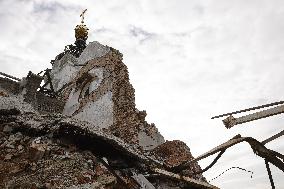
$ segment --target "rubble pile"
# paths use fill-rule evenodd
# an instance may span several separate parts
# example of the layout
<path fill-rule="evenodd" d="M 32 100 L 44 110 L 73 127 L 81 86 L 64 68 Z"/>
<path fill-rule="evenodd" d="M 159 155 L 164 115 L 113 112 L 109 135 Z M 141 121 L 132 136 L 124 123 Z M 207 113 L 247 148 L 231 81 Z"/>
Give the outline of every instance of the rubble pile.
<path fill-rule="evenodd" d="M 164 164 L 168 169 L 174 171 L 172 172 L 176 172 L 177 169 L 178 171 L 179 166 L 183 165 L 183 163 L 188 162 L 188 161 L 193 159 L 193 157 L 188 146 L 183 142 L 178 140 L 173 140 L 175 141 L 167 141 L 154 149 L 151 152 L 155 157 L 156 158 Z M 187 169 L 181 171 L 183 175 L 187 176 L 191 176 L 193 178 L 201 180 L 206 181 L 205 177 L 204 177 L 200 174 L 195 174 L 193 173 L 201 171 L 201 167 L 196 163 L 194 164 L 193 164 Z"/>
<path fill-rule="evenodd" d="M 7 96 L 9 93 L 14 94 L 18 93 L 19 91 L 20 83 L 9 79 L 7 78 L 0 77 L 0 81 L 1 85 L 0 87 L 1 89 L 1 93 L 0 95 L 3 96 Z"/>
<path fill-rule="evenodd" d="M 0 165 L 1 169 L 0 174 L 0 187 L 3 188 L 67 188 L 65 187 L 76 188 L 124 188 L 117 180 L 117 178 L 105 167 L 101 161 L 88 151 L 78 151 L 76 147 L 70 144 L 69 145 L 63 144 L 59 141 L 54 141 L 48 137 L 33 137 L 23 136 L 20 132 L 7 136 L 4 132 L 0 132 L 2 137 L 0 151 L 0 157 L 2 162 Z"/>
<path fill-rule="evenodd" d="M 96 42 L 89 44 L 78 59 L 69 59 L 69 54 L 64 55 L 59 61 L 55 59 L 52 78 L 54 78 L 55 87 L 67 85 L 60 91 L 66 103 L 63 114 L 75 117 L 85 121 L 91 122 L 95 125 L 110 131 L 116 136 L 131 144 L 139 144 L 140 147 L 146 150 L 152 149 L 164 142 L 164 138 L 158 131 L 154 124 L 149 124 L 145 121 L 146 111 L 139 111 L 135 106 L 135 91 L 129 80 L 129 75 L 127 67 L 122 61 L 124 56 L 117 50 L 110 47 L 104 46 Z M 84 60 L 87 62 L 74 70 L 73 76 L 66 80 L 66 84 L 56 78 L 62 77 L 65 73 L 64 69 L 69 69 L 70 60 L 74 61 L 73 65 L 77 65 Z"/>
<path fill-rule="evenodd" d="M 91 124 L 57 114 L 40 114 L 33 112 L 23 112 L 23 110 L 14 108 L 16 109 L 0 110 L 0 188 L 108 188 L 214 188 L 205 182 L 200 181 L 176 179 L 169 176 L 162 172 L 157 178 L 153 179 L 157 174 L 154 169 L 164 170 L 166 167 L 159 159 L 153 156 L 147 156 L 142 152 L 138 150 L 137 146 L 127 144 L 118 138 L 109 133 L 103 131 L 99 128 L 94 128 Z M 158 158 L 158 151 L 156 155 Z"/>
<path fill-rule="evenodd" d="M 94 42 L 86 43 L 88 36 L 87 27 L 82 23 L 75 30 L 76 41 L 74 45 L 70 45 L 51 62 L 52 68 L 36 74 L 29 72 L 27 76 L 21 79 L 0 72 L 0 90 L 0 188 L 44 188 L 51 189 L 55 188 L 86 189 L 104 188 L 109 189 L 174 189 L 217 188 L 207 183 L 202 174 L 198 174 L 201 170 L 196 161 L 185 167 L 182 165 L 193 159 L 190 149 L 181 141 L 165 141 L 155 125 L 146 122 L 145 118 L 147 114 L 145 110 L 141 111 L 136 108 L 135 101 L 135 91 L 129 80 L 129 75 L 127 67 L 123 62 L 123 55 L 116 49 Z"/>

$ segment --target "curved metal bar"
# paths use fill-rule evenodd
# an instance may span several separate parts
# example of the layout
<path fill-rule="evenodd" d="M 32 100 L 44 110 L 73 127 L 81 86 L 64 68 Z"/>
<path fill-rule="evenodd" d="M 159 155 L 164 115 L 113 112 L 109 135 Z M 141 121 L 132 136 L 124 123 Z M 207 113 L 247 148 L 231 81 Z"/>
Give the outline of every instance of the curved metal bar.
<path fill-rule="evenodd" d="M 190 175 L 193 175 L 200 174 L 207 171 L 208 170 L 214 165 L 215 165 L 222 155 L 224 154 L 225 150 L 222 150 L 216 157 L 207 167 L 200 171 L 194 172 Z"/>
<path fill-rule="evenodd" d="M 238 135 L 228 141 L 220 145 L 206 153 L 192 160 L 185 163 L 181 166 L 179 167 L 185 168 L 187 167 L 194 162 L 198 161 L 212 155 L 216 153 L 227 149 L 237 144 L 246 141 L 244 142 L 248 142 L 252 149 L 255 154 L 265 159 L 267 159 L 267 161 L 271 163 L 282 171 L 284 172 L 284 162 L 277 157 L 282 156 L 284 156 L 280 153 L 277 155 L 272 151 L 264 146 L 265 145 L 251 137 L 240 137 L 240 135 Z"/>
<path fill-rule="evenodd" d="M 240 167 L 234 167 L 234 166 L 224 171 L 220 174 L 209 181 L 210 182 L 216 179 L 222 175 L 226 172 L 232 169 L 239 169 L 244 171 L 249 172 L 251 173 L 251 177 L 252 179 L 253 172 Z"/>

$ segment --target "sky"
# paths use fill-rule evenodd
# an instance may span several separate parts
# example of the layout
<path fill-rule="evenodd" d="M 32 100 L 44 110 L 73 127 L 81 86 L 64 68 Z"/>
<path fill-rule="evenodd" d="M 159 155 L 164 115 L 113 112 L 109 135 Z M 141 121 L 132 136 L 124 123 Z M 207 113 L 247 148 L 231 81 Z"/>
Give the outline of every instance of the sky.
<path fill-rule="evenodd" d="M 210 120 L 212 116 L 267 103 L 283 100 L 284 88 L 283 82 L 284 78 L 284 1 L 280 0 L 146 0 L 110 0 L 106 1 L 102 0 L 0 0 L 0 71 L 20 78 L 25 77 L 30 70 L 37 73 L 47 68 L 51 68 L 50 60 L 63 51 L 64 46 L 74 42 L 74 27 L 79 24 L 81 11 L 88 8 L 84 21 L 89 28 L 89 41 L 98 41 L 102 44 L 116 48 L 125 55 L 123 61 L 128 67 L 131 82 L 135 89 L 136 103 L 138 109 L 147 111 L 147 121 L 156 125 L 163 136 L 168 140 L 181 140 L 187 143 L 195 157 L 204 153 L 238 134 L 253 137 L 261 141 L 283 130 L 284 115 L 279 115 L 236 126 L 229 130 L 225 128 L 220 119 Z M 250 189 L 271 188 L 263 159 L 254 154 L 248 144 L 244 143 L 228 149 L 215 166 L 203 174 L 209 181 L 232 166 L 237 166 L 253 172 L 252 179 L 249 172 L 232 169 L 210 183 L 225 189 L 246 188 Z M 276 188 L 284 188 L 284 173 L 271 165 L 272 173 Z M 284 137 L 282 137 L 265 146 L 284 154 Z M 211 157 L 198 162 L 204 169 L 215 157 Z"/>

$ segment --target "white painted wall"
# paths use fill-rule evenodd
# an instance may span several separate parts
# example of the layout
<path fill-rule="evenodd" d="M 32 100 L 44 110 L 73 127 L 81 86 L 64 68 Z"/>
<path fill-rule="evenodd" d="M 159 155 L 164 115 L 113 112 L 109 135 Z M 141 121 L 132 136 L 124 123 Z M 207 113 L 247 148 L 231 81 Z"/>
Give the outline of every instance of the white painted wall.
<path fill-rule="evenodd" d="M 151 136 L 148 136 L 145 131 L 144 132 L 143 130 L 138 133 L 139 146 L 142 146 L 144 150 L 151 150 L 163 143 L 165 142 L 163 136 L 159 133 L 155 133 Z"/>
<path fill-rule="evenodd" d="M 74 116 L 75 118 L 92 123 L 96 126 L 102 128 L 107 128 L 113 124 L 113 107 L 112 96 L 112 92 L 109 91 L 99 99 L 97 101 L 91 102 L 93 101 L 88 102 L 81 112 Z"/>
<path fill-rule="evenodd" d="M 78 58 L 77 58 L 70 54 L 65 54 L 60 60 L 56 60 L 53 66 L 51 73 L 51 77 L 54 89 L 56 91 L 60 90 L 63 86 L 71 81 L 82 67 L 83 66 L 74 66 L 77 65 L 84 65 L 89 61 L 93 59 L 101 57 L 105 55 L 109 52 L 109 47 L 103 45 L 95 41 L 94 42 L 90 42 Z"/>
<path fill-rule="evenodd" d="M 86 65 L 88 61 L 97 58 L 101 57 L 105 55 L 109 52 L 109 47 L 104 46 L 99 43 L 95 41 L 89 43 L 82 53 L 79 58 L 77 58 L 70 54 L 66 54 L 59 60 L 55 61 L 51 74 L 53 86 L 56 91 L 60 90 L 64 85 L 70 82 L 75 78 L 82 66 L 75 66 L 78 65 Z M 97 126 L 101 128 L 107 128 L 113 124 L 113 109 L 112 94 L 113 93 L 109 92 L 103 96 L 96 101 L 92 101 L 88 102 L 78 114 L 74 115 L 74 117 L 81 120 L 90 122 Z M 76 110 L 80 107 L 80 100 L 79 97 L 81 92 L 83 96 L 85 91 L 88 87 L 90 93 L 98 88 L 104 77 L 103 72 L 104 72 L 103 68 L 95 68 L 89 71 L 90 74 L 96 77 L 96 79 L 83 88 L 76 91 L 75 92 L 75 88 L 73 88 L 65 105 L 63 112 L 64 115 L 72 116 Z"/>

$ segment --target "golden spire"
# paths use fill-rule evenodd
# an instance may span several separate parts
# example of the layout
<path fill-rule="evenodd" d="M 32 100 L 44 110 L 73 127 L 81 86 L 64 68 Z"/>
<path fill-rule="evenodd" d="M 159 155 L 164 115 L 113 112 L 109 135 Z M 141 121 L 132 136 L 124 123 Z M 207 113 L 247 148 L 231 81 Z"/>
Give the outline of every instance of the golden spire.
<path fill-rule="evenodd" d="M 75 28 L 75 36 L 76 40 L 80 39 L 87 40 L 88 36 L 88 30 L 89 30 L 85 24 L 84 23 L 84 17 L 87 10 L 86 8 L 81 14 L 80 16 L 81 18 L 81 24 L 77 25 Z"/>

